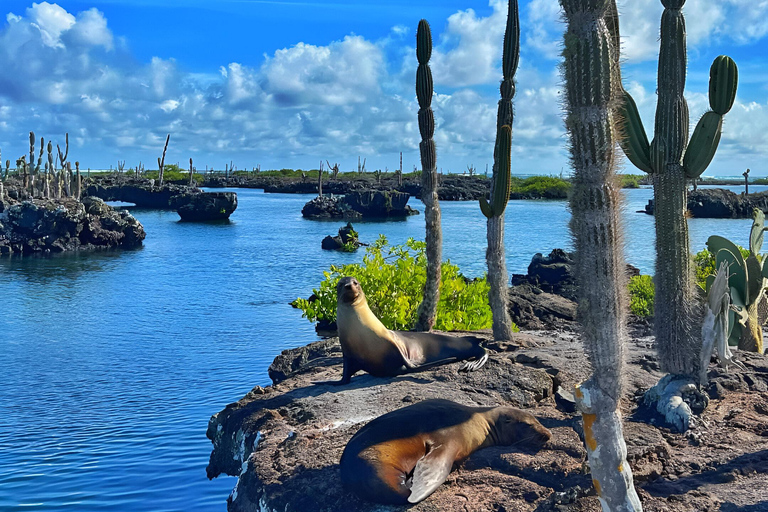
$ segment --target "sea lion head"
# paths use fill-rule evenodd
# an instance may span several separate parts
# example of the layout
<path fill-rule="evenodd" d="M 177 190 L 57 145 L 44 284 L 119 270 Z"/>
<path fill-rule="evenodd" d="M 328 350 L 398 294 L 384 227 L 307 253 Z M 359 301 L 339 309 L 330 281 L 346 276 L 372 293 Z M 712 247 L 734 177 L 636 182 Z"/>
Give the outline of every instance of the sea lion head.
<path fill-rule="evenodd" d="M 487 419 L 490 425 L 495 444 L 504 446 L 523 444 L 536 447 L 541 447 L 552 438 L 551 432 L 547 429 L 531 414 L 516 408 L 508 407 L 497 407 L 487 412 Z"/>
<path fill-rule="evenodd" d="M 352 277 L 344 277 L 337 283 L 337 299 L 340 304 L 352 304 L 357 301 L 361 297 L 365 298 L 360 284 L 356 278 Z"/>

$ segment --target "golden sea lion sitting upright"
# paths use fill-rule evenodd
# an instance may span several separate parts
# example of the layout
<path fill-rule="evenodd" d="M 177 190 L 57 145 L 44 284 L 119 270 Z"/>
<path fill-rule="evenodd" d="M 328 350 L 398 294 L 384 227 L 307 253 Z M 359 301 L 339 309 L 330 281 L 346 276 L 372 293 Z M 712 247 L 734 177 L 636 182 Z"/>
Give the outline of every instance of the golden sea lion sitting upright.
<path fill-rule="evenodd" d="M 463 460 L 475 451 L 484 447 L 518 445 L 541 447 L 551 438 L 551 432 L 541 425 L 534 416 L 524 411 L 509 407 L 468 407 L 446 400 L 427 400 L 386 414 L 373 420 L 359 430 L 346 445 L 340 461 L 341 478 L 345 488 L 366 500 L 389 504 L 417 503 L 430 495 L 445 481 L 455 462 Z"/>
<path fill-rule="evenodd" d="M 340 381 L 322 383 L 347 384 L 355 373 L 362 370 L 378 377 L 387 377 L 420 370 L 437 365 L 458 361 L 469 360 L 460 370 L 473 371 L 482 367 L 488 359 L 487 351 L 480 345 L 481 338 L 470 336 L 459 337 L 427 332 L 416 332 L 394 331 L 387 329 L 369 308 L 365 295 L 358 281 L 352 277 L 343 277 L 337 285 L 337 320 L 338 332 L 343 355 L 343 375 Z"/>

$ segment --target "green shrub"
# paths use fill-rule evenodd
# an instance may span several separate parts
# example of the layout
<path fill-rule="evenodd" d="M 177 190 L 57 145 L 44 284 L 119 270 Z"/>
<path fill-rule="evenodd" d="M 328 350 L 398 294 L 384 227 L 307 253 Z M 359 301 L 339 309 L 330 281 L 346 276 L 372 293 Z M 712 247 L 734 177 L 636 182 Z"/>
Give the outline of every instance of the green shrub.
<path fill-rule="evenodd" d="M 641 318 L 646 318 L 653 317 L 654 313 L 654 301 L 655 289 L 652 277 L 648 275 L 632 276 L 629 282 L 630 310 L 633 314 Z"/>
<path fill-rule="evenodd" d="M 335 265 L 323 274 L 325 278 L 314 292 L 316 300 L 297 299 L 291 304 L 303 311 L 303 316 L 312 322 L 320 320 L 331 322 L 336 319 L 336 284 L 341 277 L 354 276 L 361 284 L 371 309 L 388 329 L 406 330 L 414 326 L 418 306 L 422 299 L 426 273 L 425 243 L 410 238 L 404 245 L 389 246 L 385 237 L 381 234 L 379 239 L 367 249 L 362 264 Z M 492 315 L 488 300 L 489 286 L 485 278 L 467 279 L 459 271 L 458 267 L 445 261 L 442 266 L 442 280 L 435 328 L 439 330 L 472 330 L 488 328 L 492 325 Z"/>
<path fill-rule="evenodd" d="M 629 188 L 633 189 L 638 188 L 642 182 L 644 176 L 639 175 L 627 174 L 620 174 L 621 186 L 623 188 Z"/>
<path fill-rule="evenodd" d="M 571 186 L 569 181 L 557 177 L 549 176 L 535 176 L 524 179 L 512 176 L 511 187 L 512 196 L 517 195 L 528 197 L 551 199 L 566 199 Z"/>
<path fill-rule="evenodd" d="M 706 289 L 706 279 L 707 277 L 716 273 L 715 264 L 715 255 L 707 249 L 704 249 L 694 256 L 694 264 L 696 284 L 702 289 Z M 743 257 L 746 259 L 750 254 L 749 250 L 737 245 Z"/>

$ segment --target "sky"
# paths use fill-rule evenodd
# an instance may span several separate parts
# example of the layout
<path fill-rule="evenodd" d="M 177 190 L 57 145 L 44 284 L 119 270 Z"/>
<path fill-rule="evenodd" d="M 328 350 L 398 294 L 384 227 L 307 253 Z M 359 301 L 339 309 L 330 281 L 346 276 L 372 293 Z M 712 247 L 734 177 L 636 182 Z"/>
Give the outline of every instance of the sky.
<path fill-rule="evenodd" d="M 28 131 L 62 145 L 66 131 L 70 136 L 70 161 L 79 160 L 83 168 L 108 168 L 125 159 L 127 168 L 142 162 L 147 169 L 156 168 L 166 134 L 172 134 L 166 161 L 186 167 L 191 156 L 197 169 L 220 168 L 232 162 L 241 169 L 317 168 L 321 160 L 340 163 L 342 171 L 357 169 L 358 156 L 366 159 L 366 170 L 398 168 L 401 151 L 405 171 L 420 165 L 415 84 L 415 31 L 421 17 L 430 21 L 434 43 L 432 61 L 438 166 L 444 172 L 463 173 L 470 164 L 483 173 L 492 160 L 503 35 L 508 4 L 499 0 L 392 0 L 374 3 L 349 0 L 62 0 L 58 3 L 0 0 L 0 149 L 3 161 L 28 153 Z M 720 147 L 705 176 L 739 175 L 748 167 L 752 176 L 768 176 L 768 0 L 687 0 L 684 10 L 688 33 L 688 79 L 686 91 L 693 126 L 708 108 L 707 85 L 711 61 L 720 54 L 731 55 L 740 67 L 740 82 L 735 106 L 726 117 Z M 513 130 L 513 172 L 517 174 L 570 174 L 561 106 L 560 47 L 564 28 L 557 0 L 520 0 L 521 47 Z M 653 130 L 659 25 L 662 9 L 660 0 L 619 0 L 624 85 L 636 99 L 647 130 Z M 641 173 L 627 162 L 622 172 Z"/>

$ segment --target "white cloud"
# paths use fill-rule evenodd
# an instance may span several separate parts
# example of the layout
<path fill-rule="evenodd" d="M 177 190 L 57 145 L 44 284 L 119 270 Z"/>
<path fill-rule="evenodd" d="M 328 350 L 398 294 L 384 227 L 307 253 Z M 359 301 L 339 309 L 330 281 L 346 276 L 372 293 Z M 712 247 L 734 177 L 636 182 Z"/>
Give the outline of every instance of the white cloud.
<path fill-rule="evenodd" d="M 47 46 L 55 48 L 61 48 L 64 46 L 61 40 L 62 34 L 72 28 L 76 21 L 75 17 L 56 4 L 50 4 L 46 1 L 39 4 L 33 3 L 31 8 L 27 8 L 27 16 L 30 20 L 31 26 L 39 30 L 42 37 L 42 42 Z"/>

